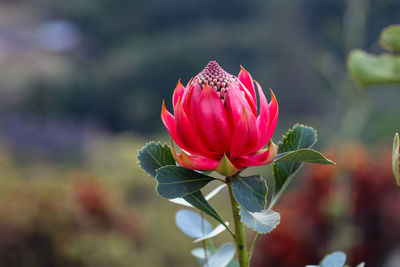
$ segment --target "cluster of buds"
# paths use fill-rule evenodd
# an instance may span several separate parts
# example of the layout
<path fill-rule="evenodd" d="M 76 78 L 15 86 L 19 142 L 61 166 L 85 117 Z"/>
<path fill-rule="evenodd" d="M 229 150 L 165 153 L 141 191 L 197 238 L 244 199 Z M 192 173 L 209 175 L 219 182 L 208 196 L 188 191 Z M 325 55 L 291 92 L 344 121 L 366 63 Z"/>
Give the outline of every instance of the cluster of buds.
<path fill-rule="evenodd" d="M 202 90 L 207 84 L 212 87 L 214 91 L 216 91 L 220 98 L 223 100 L 225 99 L 226 93 L 229 84 L 232 83 L 236 86 L 238 86 L 237 79 L 232 75 L 228 73 L 221 68 L 216 61 L 211 61 L 194 79 L 192 83 L 200 83 Z"/>

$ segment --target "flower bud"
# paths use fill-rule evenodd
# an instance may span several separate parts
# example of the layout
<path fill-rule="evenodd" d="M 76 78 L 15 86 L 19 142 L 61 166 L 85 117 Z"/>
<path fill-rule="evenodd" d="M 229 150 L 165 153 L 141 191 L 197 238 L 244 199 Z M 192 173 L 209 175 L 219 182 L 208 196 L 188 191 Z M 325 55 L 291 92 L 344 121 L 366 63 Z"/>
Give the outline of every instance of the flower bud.
<path fill-rule="evenodd" d="M 189 169 L 210 171 L 215 170 L 225 176 L 231 176 L 246 167 L 264 165 L 271 163 L 277 154 L 277 146 L 270 140 L 275 130 L 278 118 L 278 104 L 271 89 L 271 100 L 269 104 L 260 85 L 252 79 L 251 75 L 242 67 L 238 77 L 228 73 L 219 66 L 217 62 L 212 61 L 185 87 L 179 82 L 175 89 L 173 96 L 174 115 L 167 111 L 164 102 L 162 106 L 161 118 L 173 140 L 182 150 L 179 154 L 172 148 L 175 159 L 179 164 Z M 257 108 L 257 101 L 254 82 L 257 88 L 259 97 L 259 108 Z"/>

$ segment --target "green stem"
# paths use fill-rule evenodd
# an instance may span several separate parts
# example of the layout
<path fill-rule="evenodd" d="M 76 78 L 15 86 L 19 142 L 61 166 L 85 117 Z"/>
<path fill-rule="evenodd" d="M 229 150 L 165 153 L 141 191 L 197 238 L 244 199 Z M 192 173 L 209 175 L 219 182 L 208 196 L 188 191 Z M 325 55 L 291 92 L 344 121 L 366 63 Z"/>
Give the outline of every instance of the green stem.
<path fill-rule="evenodd" d="M 257 233 L 253 240 L 249 250 L 248 260 L 250 264 L 251 261 L 251 258 L 255 248 L 256 243 L 260 235 L 261 234 Z"/>
<path fill-rule="evenodd" d="M 236 247 L 238 255 L 240 267 L 248 267 L 249 265 L 248 257 L 247 252 L 247 248 L 245 236 L 244 226 L 240 219 L 239 210 L 238 204 L 233 194 L 231 185 L 232 184 L 228 183 L 228 186 L 231 202 L 232 211 L 235 228 L 235 239 Z"/>

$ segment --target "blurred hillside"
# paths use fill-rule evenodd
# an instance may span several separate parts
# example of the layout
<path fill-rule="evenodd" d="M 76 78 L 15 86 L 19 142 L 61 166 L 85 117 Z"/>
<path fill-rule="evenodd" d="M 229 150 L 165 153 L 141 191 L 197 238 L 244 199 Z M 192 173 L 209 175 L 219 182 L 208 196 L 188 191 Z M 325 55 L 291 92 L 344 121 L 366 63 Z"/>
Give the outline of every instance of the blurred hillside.
<path fill-rule="evenodd" d="M 265 89 L 274 88 L 281 107 L 280 125 L 289 125 L 304 117 L 331 130 L 339 126 L 339 121 L 325 124 L 324 120 L 341 117 L 349 92 L 341 92 L 346 76 L 344 62 L 350 48 L 358 47 L 378 51 L 377 40 L 381 28 L 400 21 L 400 4 L 393 0 L 328 1 L 298 0 L 285 3 L 277 1 L 226 1 L 122 1 L 92 0 L 84 1 L 72 0 L 67 3 L 47 0 L 34 1 L 1 1 L 0 40 L 0 86 L 3 96 L 0 101 L 0 134 L 9 136 L 16 134 L 10 128 L 19 133 L 66 127 L 74 133 L 79 128 L 98 128 L 113 132 L 130 131 L 141 133 L 159 133 L 162 128 L 159 118 L 161 99 L 169 99 L 178 78 L 187 81 L 201 70 L 210 60 L 215 59 L 229 72 L 238 73 L 240 64 L 245 66 Z M 388 100 L 391 96 L 387 96 L 377 104 Z"/>

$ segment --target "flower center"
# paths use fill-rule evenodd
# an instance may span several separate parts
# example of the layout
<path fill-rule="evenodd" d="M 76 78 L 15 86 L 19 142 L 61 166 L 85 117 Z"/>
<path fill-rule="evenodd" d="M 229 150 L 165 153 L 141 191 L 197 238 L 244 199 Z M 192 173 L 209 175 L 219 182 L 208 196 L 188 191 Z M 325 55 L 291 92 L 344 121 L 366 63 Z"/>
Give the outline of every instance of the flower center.
<path fill-rule="evenodd" d="M 220 95 L 221 99 L 224 99 L 226 91 L 228 88 L 229 83 L 233 83 L 237 84 L 236 78 L 232 75 L 223 70 L 216 61 L 210 61 L 206 67 L 197 75 L 193 81 L 193 83 L 199 83 L 203 89 L 206 83 L 209 85 Z"/>

